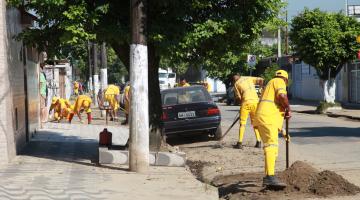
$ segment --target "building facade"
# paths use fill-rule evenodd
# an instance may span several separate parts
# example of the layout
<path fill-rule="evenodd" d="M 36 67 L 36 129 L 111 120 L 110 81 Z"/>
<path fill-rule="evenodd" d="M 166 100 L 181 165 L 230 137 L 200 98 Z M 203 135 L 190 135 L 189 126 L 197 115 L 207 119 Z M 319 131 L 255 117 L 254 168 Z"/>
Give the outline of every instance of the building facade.
<path fill-rule="evenodd" d="M 19 153 L 39 125 L 39 68 L 38 61 L 39 55 L 35 48 L 28 48 L 21 41 L 17 41 L 13 38 L 27 26 L 31 20 L 31 16 L 27 13 L 14 8 L 7 7 L 5 0 L 0 0 L 0 88 L 0 164 L 9 161 Z"/>

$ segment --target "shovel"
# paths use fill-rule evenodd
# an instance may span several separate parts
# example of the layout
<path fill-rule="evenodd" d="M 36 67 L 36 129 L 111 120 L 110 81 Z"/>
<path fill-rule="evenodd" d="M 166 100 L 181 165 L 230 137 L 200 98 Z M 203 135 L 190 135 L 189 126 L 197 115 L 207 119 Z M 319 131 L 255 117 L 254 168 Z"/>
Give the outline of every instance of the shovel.
<path fill-rule="evenodd" d="M 234 126 L 240 119 L 239 112 L 236 117 L 236 118 L 231 125 L 227 130 L 221 137 L 218 143 L 214 145 L 214 148 L 223 148 L 223 146 L 222 142 L 223 138 L 227 135 Z"/>
<path fill-rule="evenodd" d="M 287 118 L 285 119 L 286 123 L 286 128 L 285 126 L 286 132 L 286 139 L 287 137 L 286 142 L 286 169 L 290 168 L 289 167 L 289 138 L 288 140 L 289 136 L 289 131 L 288 133 L 289 125 L 289 118 Z"/>

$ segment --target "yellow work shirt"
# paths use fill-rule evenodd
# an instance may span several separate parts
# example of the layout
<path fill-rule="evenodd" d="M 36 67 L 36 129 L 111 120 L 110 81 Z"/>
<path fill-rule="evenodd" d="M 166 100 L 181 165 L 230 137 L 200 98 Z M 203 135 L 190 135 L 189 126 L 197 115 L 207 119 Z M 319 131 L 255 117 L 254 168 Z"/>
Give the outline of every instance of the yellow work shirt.
<path fill-rule="evenodd" d="M 110 84 L 112 85 L 109 85 L 105 92 L 105 95 L 118 95 L 120 94 L 120 90 L 118 86 L 114 85 Z"/>
<path fill-rule="evenodd" d="M 117 111 L 119 107 L 119 104 L 118 104 L 116 96 L 120 94 L 120 88 L 115 85 L 109 85 L 105 92 L 105 99 L 111 106 L 115 111 Z"/>
<path fill-rule="evenodd" d="M 242 104 L 249 103 L 258 103 L 259 99 L 256 90 L 255 85 L 259 80 L 263 80 L 261 79 L 262 78 L 241 76 L 239 80 L 237 80 L 234 86 L 234 89 L 236 97 L 240 98 Z"/>
<path fill-rule="evenodd" d="M 124 97 L 125 95 L 124 99 L 125 98 L 124 102 L 125 106 L 125 113 L 128 114 L 129 114 L 130 110 L 130 87 L 129 85 L 125 87 L 124 90 Z M 126 97 L 127 95 L 128 99 L 127 101 Z"/>
<path fill-rule="evenodd" d="M 192 86 L 188 83 L 186 83 L 182 85 L 183 84 L 179 83 L 179 87 L 187 87 Z"/>
<path fill-rule="evenodd" d="M 90 113 L 91 111 L 90 106 L 92 102 L 91 98 L 85 95 L 79 95 L 78 98 L 77 98 L 73 108 L 73 111 L 77 113 L 78 112 L 83 108 L 86 112 L 86 113 Z M 86 107 L 83 105 L 85 101 L 87 101 L 89 106 Z"/>
<path fill-rule="evenodd" d="M 61 98 L 60 97 L 59 101 L 61 109 L 66 108 L 70 108 L 71 104 L 70 104 L 69 100 Z"/>
<path fill-rule="evenodd" d="M 260 102 L 257 109 L 255 122 L 255 126 L 258 125 L 265 125 L 267 124 L 276 125 L 278 129 L 281 129 L 283 124 L 284 114 L 280 109 L 280 105 L 278 101 L 278 96 L 281 94 L 287 94 L 286 88 L 286 84 L 284 80 L 280 78 L 275 78 L 271 80 L 270 80 L 263 92 Z"/>

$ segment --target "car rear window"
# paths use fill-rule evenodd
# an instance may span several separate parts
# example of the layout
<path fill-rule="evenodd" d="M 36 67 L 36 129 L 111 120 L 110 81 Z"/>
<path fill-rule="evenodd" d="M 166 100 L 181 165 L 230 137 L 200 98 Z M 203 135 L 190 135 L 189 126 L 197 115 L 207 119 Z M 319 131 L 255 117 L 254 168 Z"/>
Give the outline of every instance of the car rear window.
<path fill-rule="evenodd" d="M 210 96 L 201 88 L 194 88 L 188 89 L 190 88 L 183 88 L 185 89 L 178 90 L 174 90 L 166 92 L 162 94 L 162 101 L 163 105 L 186 104 L 191 103 L 205 102 L 211 100 Z"/>

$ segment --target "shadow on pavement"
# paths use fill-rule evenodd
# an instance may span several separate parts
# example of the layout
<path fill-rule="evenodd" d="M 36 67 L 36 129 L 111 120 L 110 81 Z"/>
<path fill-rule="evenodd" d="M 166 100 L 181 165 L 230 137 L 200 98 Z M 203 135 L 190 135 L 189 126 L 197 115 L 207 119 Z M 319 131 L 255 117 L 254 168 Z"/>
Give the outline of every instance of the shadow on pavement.
<path fill-rule="evenodd" d="M 26 146 L 21 152 L 20 155 L 23 155 L 32 157 L 43 158 L 51 160 L 60 161 L 82 165 L 86 166 L 90 166 L 123 171 L 129 171 L 121 167 L 116 167 L 101 165 L 98 162 L 98 141 L 95 139 L 86 139 L 76 136 L 65 136 L 56 132 L 50 131 L 45 131 L 47 132 L 37 133 L 35 136 Z"/>
<path fill-rule="evenodd" d="M 195 134 L 187 135 L 181 135 L 167 136 L 167 143 L 173 146 L 175 145 L 190 144 L 204 142 L 211 141 L 211 139 L 208 135 L 207 133 L 193 133 Z"/>
<path fill-rule="evenodd" d="M 297 137 L 360 137 L 360 128 L 339 127 L 338 127 L 309 127 L 305 128 L 296 128 L 297 132 L 290 132 L 290 134 L 292 138 Z"/>

